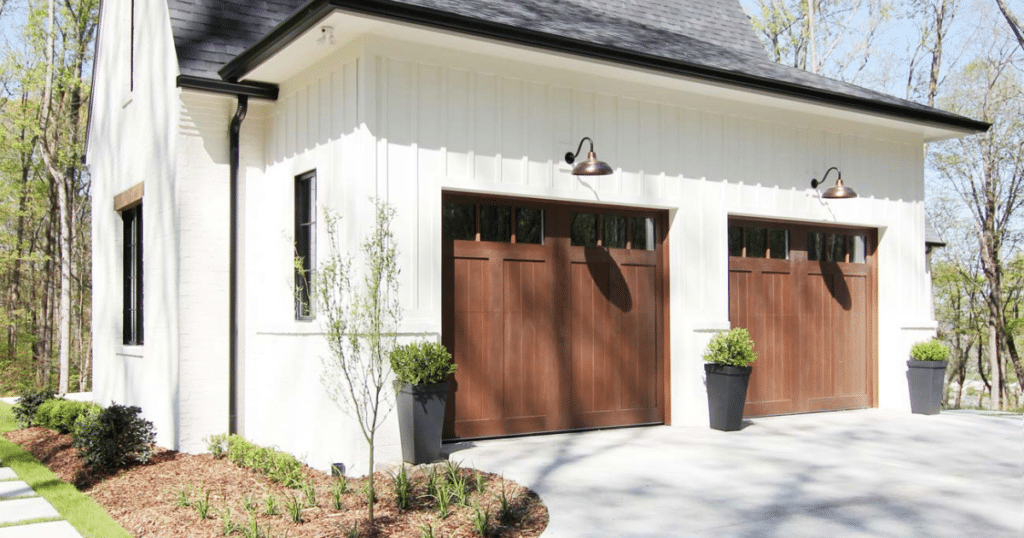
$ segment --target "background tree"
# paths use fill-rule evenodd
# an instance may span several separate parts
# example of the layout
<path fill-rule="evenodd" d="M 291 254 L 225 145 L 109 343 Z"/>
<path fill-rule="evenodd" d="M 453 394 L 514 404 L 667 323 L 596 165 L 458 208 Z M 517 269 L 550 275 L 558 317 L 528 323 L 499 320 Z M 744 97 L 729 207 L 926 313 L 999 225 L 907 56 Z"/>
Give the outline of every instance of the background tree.
<path fill-rule="evenodd" d="M 375 227 L 361 245 L 361 253 L 366 264 L 362 287 L 352 287 L 352 267 L 349 259 L 341 254 L 338 233 L 338 217 L 330 215 L 325 219 L 330 253 L 315 275 L 311 288 L 316 299 L 316 315 L 320 320 L 331 354 L 324 358 L 321 380 L 328 394 L 339 407 L 357 421 L 367 443 L 369 451 L 368 472 L 369 479 L 368 516 L 372 526 L 374 519 L 374 501 L 376 494 L 374 475 L 376 433 L 394 406 L 394 396 L 384 392 L 390 376 L 389 357 L 396 344 L 400 315 L 397 253 L 391 228 L 395 209 L 378 199 L 375 203 Z"/>
<path fill-rule="evenodd" d="M 1001 408 L 1005 398 L 1005 375 L 1000 350 L 1007 350 L 1018 381 L 1024 388 L 1024 377 L 1012 335 L 1007 329 L 1005 274 L 1005 261 L 1016 246 L 1020 231 L 1019 220 L 1024 194 L 1024 99 L 1018 74 L 1012 66 L 1013 57 L 1005 45 L 993 48 L 991 56 L 973 62 L 957 73 L 954 88 L 942 101 L 948 110 L 993 123 L 988 132 L 956 140 L 934 144 L 930 156 L 930 161 L 946 185 L 957 194 L 968 211 L 975 234 L 981 270 L 985 280 L 986 327 L 990 377 L 992 382 L 990 406 L 995 409 Z"/>
<path fill-rule="evenodd" d="M 91 62 L 98 14 L 98 0 L 31 1 L 6 3 L 0 14 L 0 28 L 5 39 L 0 48 L 0 202 L 3 230 L 0 234 L 0 282 L 4 287 L 0 317 L 5 335 L 0 340 L 0 392 L 8 394 L 29 386 L 51 386 L 55 361 L 59 366 L 58 386 L 64 392 L 76 383 L 78 390 L 87 390 L 91 373 L 90 305 L 91 301 L 88 176 L 81 163 L 87 118 Z"/>

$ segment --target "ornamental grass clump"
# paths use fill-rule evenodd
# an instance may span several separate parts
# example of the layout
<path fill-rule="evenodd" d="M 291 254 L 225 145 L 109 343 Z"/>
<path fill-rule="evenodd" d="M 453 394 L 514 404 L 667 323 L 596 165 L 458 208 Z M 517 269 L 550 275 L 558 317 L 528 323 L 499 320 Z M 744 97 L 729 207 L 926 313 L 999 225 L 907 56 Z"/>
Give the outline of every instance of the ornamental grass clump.
<path fill-rule="evenodd" d="M 751 337 L 746 329 L 738 327 L 717 333 L 711 340 L 703 357 L 706 362 L 717 364 L 742 367 L 747 367 L 756 361 L 757 357 Z"/>
<path fill-rule="evenodd" d="M 435 342 L 420 341 L 398 346 L 390 354 L 390 364 L 398 383 L 405 383 L 416 386 L 437 384 L 443 382 L 448 376 L 456 371 L 457 367 L 453 362 L 451 354 L 442 344 Z"/>
<path fill-rule="evenodd" d="M 950 352 L 949 348 L 943 344 L 937 339 L 934 338 L 926 342 L 919 342 L 913 345 L 910 352 L 912 359 L 920 361 L 943 361 L 947 360 Z"/>

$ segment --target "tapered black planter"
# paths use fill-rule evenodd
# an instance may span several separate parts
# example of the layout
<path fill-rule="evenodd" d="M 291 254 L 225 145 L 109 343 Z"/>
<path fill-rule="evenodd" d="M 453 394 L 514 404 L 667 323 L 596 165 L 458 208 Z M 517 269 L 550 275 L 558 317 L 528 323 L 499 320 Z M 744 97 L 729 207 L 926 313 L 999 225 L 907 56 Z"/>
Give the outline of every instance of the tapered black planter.
<path fill-rule="evenodd" d="M 907 361 L 908 369 L 907 375 L 909 386 L 912 413 L 919 414 L 932 415 L 940 413 L 944 379 L 947 365 L 947 361 L 920 361 L 911 359 Z"/>
<path fill-rule="evenodd" d="M 396 406 L 398 415 L 403 455 L 403 460 L 408 463 L 415 464 L 430 463 L 441 459 L 441 436 L 449 385 L 447 381 L 438 384 L 428 385 L 417 385 L 403 384 L 398 392 Z"/>
<path fill-rule="evenodd" d="M 741 429 L 747 390 L 752 367 L 748 366 L 734 366 L 711 363 L 705 363 L 705 368 L 707 379 L 707 387 L 710 422 L 711 428 L 723 431 L 736 431 Z"/>

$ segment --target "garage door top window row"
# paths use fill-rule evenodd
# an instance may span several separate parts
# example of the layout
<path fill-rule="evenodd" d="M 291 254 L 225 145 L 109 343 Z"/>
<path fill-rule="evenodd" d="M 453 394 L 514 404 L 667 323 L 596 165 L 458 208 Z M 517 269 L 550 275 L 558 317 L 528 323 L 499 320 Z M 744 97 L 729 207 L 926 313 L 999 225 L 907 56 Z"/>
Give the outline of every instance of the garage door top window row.
<path fill-rule="evenodd" d="M 443 232 L 446 240 L 481 241 L 543 245 L 548 235 L 545 225 L 545 209 L 466 202 L 444 202 L 443 207 Z M 650 217 L 632 216 L 610 213 L 578 212 L 572 211 L 571 215 L 570 234 L 570 244 L 574 246 L 645 250 L 654 250 L 655 242 L 654 219 Z"/>
<path fill-rule="evenodd" d="M 806 232 L 806 243 L 794 244 L 790 230 L 770 227 L 731 225 L 728 231 L 728 242 L 729 256 L 735 257 L 754 258 L 790 259 L 791 249 L 806 250 L 807 260 L 814 261 L 853 263 L 866 263 L 866 236 L 862 234 L 834 232 Z"/>

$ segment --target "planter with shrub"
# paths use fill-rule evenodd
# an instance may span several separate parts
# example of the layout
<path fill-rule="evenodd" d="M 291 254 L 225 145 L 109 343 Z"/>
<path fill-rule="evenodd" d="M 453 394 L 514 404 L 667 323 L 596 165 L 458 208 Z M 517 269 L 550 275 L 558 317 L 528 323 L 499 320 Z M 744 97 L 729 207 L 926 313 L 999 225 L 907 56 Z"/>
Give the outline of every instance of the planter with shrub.
<path fill-rule="evenodd" d="M 441 459 L 441 438 L 447 397 L 450 385 L 447 379 L 457 369 L 450 354 L 444 346 L 438 343 L 416 342 L 397 347 L 390 355 L 390 363 L 396 378 L 396 403 L 402 444 L 403 460 L 412 464 L 430 463 Z"/>
<path fill-rule="evenodd" d="M 704 355 L 707 384 L 710 425 L 713 429 L 724 431 L 735 431 L 741 429 L 747 390 L 752 369 L 750 365 L 757 359 L 752 340 L 745 328 L 734 328 L 728 331 L 719 332 L 712 338 Z"/>
<path fill-rule="evenodd" d="M 927 342 L 920 342 L 914 345 L 911 350 L 911 360 L 907 361 L 908 369 L 907 373 L 912 413 L 930 415 L 938 414 L 941 409 L 943 386 L 949 353 L 949 349 L 935 338 Z"/>

